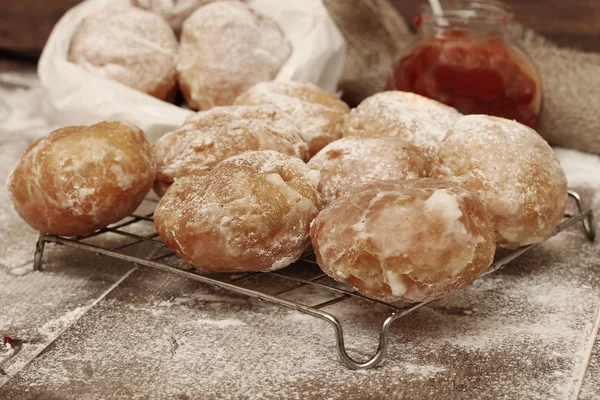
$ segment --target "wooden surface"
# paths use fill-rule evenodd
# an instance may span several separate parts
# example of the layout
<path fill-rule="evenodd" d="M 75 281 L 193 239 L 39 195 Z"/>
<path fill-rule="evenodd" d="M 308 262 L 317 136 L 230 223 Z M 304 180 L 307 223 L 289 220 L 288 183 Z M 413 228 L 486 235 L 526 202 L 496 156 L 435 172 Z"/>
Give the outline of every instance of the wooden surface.
<path fill-rule="evenodd" d="M 576 47 L 592 51 L 600 51 L 600 0 L 505 0 L 513 7 L 520 22 L 527 26 L 537 30 L 551 38 L 561 45 Z M 0 1 L 0 49 L 36 54 L 40 52 L 53 26 L 64 12 L 79 2 L 79 0 L 20 0 L 18 1 Z M 407 17 L 411 17 L 422 0 L 391 0 L 398 9 Z"/>

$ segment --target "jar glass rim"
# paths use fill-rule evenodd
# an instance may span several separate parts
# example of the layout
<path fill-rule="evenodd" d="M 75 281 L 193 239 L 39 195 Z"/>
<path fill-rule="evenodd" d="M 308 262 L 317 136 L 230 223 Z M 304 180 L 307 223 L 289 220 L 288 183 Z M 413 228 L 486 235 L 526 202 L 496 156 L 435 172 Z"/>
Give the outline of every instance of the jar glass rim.
<path fill-rule="evenodd" d="M 494 0 L 439 0 L 442 10 L 442 15 L 435 15 L 429 3 L 426 1 L 422 4 L 420 16 L 423 23 L 444 24 L 442 25 L 460 23 L 497 25 L 508 25 L 512 20 L 514 15 L 510 7 L 504 3 Z"/>

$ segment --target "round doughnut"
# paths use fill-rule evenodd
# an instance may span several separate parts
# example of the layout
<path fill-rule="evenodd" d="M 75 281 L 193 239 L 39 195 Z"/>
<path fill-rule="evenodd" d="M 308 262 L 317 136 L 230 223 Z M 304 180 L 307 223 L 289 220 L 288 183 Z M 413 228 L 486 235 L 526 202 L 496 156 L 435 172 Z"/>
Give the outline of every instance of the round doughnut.
<path fill-rule="evenodd" d="M 242 271 L 264 271 L 280 269 L 296 261 L 310 242 L 309 227 L 321 206 L 317 188 L 318 172 L 312 171 L 299 159 L 270 150 L 243 153 L 221 162 L 207 176 L 189 175 L 177 180 L 166 193 L 157 206 L 154 219 L 157 231 L 168 247 L 188 263 L 201 270 L 221 272 Z"/>
<path fill-rule="evenodd" d="M 176 66 L 178 55 L 178 45 L 177 40 L 170 26 L 158 15 L 133 7 L 126 8 L 109 8 L 84 19 L 77 29 L 71 41 L 68 58 L 72 62 L 92 73 L 115 81 L 165 101 L 172 102 L 177 92 L 177 75 Z"/>
<path fill-rule="evenodd" d="M 384 301 L 423 301 L 439 298 L 467 286 L 491 265 L 495 251 L 494 230 L 485 208 L 474 192 L 455 183 L 428 179 L 377 182 L 338 199 L 320 213 L 313 223 L 311 229 L 312 243 L 319 265 L 324 272 L 335 280 L 348 284 L 367 296 Z"/>
<path fill-rule="evenodd" d="M 406 180 L 426 177 L 429 171 L 429 163 L 426 157 L 414 146 L 397 137 L 379 137 L 371 138 L 347 137 L 330 143 L 326 146 L 309 161 L 308 165 L 311 169 L 320 171 L 320 180 L 318 188 L 325 203 L 329 204 L 342 195 L 366 184 L 384 180 Z"/>
<path fill-rule="evenodd" d="M 179 84 L 189 106 L 196 110 L 205 110 L 215 106 L 232 104 L 237 96 L 258 82 L 274 79 L 291 54 L 291 47 L 277 23 L 270 18 L 254 11 L 246 4 L 236 1 L 216 1 L 198 9 L 184 22 L 181 36 L 180 59 L 178 66 Z"/>
<path fill-rule="evenodd" d="M 461 118 L 449 131 L 445 139 L 441 142 L 432 159 L 432 177 L 450 180 L 463 184 L 475 191 L 486 205 L 496 230 L 496 239 L 499 245 L 512 248 L 541 242 L 550 236 L 563 217 L 566 205 L 567 193 L 567 183 L 565 175 L 553 150 L 534 130 L 519 123 L 501 118 L 481 115 L 470 115 Z"/>
<path fill-rule="evenodd" d="M 244 105 L 272 104 L 289 115 L 299 127 L 305 140 L 309 145 L 310 156 L 314 155 L 327 144 L 341 137 L 341 129 L 345 118 L 349 111 L 348 105 L 334 95 L 313 84 L 288 81 L 271 81 L 257 84 L 241 95 L 236 99 L 235 104 Z"/>
<path fill-rule="evenodd" d="M 216 0 L 132 0 L 132 5 L 152 12 L 164 18 L 176 33 L 179 34 L 183 23 L 197 8 Z"/>
<path fill-rule="evenodd" d="M 397 136 L 418 147 L 426 156 L 430 157 L 438 143 L 443 139 L 447 131 L 462 115 L 453 108 L 438 102 L 413 93 L 398 91 L 388 91 L 379 93 L 367 98 L 357 107 L 352 110 L 346 119 L 343 129 L 343 136 L 375 137 L 388 136 Z"/>
<path fill-rule="evenodd" d="M 252 150 L 273 150 L 305 160 L 307 156 L 307 145 L 303 140 L 296 125 L 279 110 L 269 105 L 261 106 L 230 106 L 216 107 L 208 111 L 200 112 L 188 118 L 182 128 L 163 135 L 153 146 L 153 157 L 157 167 L 157 175 L 153 190 L 162 197 L 170 185 L 177 179 L 191 173 L 204 175 L 224 159 Z"/>
<path fill-rule="evenodd" d="M 122 122 L 103 122 L 90 126 L 76 126 L 59 129 L 33 142 L 26 150 L 10 175 L 7 183 L 10 197 L 18 214 L 33 228 L 46 233 L 67 236 L 85 235 L 120 220 L 134 211 L 142 201 L 152 186 L 155 174 L 150 145 L 142 131 L 136 126 Z"/>

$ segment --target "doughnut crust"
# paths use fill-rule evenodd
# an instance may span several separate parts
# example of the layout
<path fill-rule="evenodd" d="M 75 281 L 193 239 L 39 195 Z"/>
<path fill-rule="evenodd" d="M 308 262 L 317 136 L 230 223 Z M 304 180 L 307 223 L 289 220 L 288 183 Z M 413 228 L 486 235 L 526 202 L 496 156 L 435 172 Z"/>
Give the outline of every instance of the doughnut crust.
<path fill-rule="evenodd" d="M 341 129 L 345 119 L 350 110 L 347 104 L 334 95 L 313 84 L 289 81 L 271 81 L 258 83 L 237 98 L 235 104 L 245 105 L 272 104 L 290 116 L 300 129 L 305 140 L 309 145 L 309 151 L 311 157 L 329 143 L 340 138 L 342 134 Z"/>
<path fill-rule="evenodd" d="M 319 265 L 324 272 L 335 280 L 348 284 L 367 296 L 385 301 L 421 301 L 439 298 L 466 286 L 489 267 L 493 259 L 495 248 L 493 227 L 484 206 L 473 191 L 454 183 L 429 179 L 377 182 L 338 199 L 320 213 L 313 223 L 311 229 L 312 243 Z"/>
<path fill-rule="evenodd" d="M 18 214 L 33 228 L 46 233 L 67 236 L 85 235 L 124 218 L 136 209 L 152 186 L 155 170 L 151 155 L 151 148 L 143 132 L 135 126 L 125 122 L 103 122 L 90 126 L 76 126 L 59 129 L 33 142 L 26 150 L 9 177 L 7 185 L 11 199 Z"/>
<path fill-rule="evenodd" d="M 563 217 L 567 198 L 567 183 L 565 175 L 553 150 L 534 130 L 519 123 L 501 118 L 481 115 L 470 115 L 461 118 L 449 131 L 445 139 L 441 142 L 432 159 L 432 177 L 450 180 L 463 184 L 475 191 L 486 205 L 496 230 L 496 239 L 499 245 L 512 248 L 542 242 L 550 236 Z"/>
<path fill-rule="evenodd" d="M 132 0 L 132 5 L 157 14 L 166 20 L 166 21 L 178 35 L 180 33 L 183 22 L 198 8 L 216 0 Z"/>
<path fill-rule="evenodd" d="M 154 218 L 157 231 L 168 247 L 188 263 L 201 270 L 221 272 L 234 271 L 264 271 L 280 269 L 298 260 L 310 241 L 309 227 L 320 207 L 320 200 L 316 188 L 318 181 L 318 172 L 313 172 L 299 159 L 269 150 L 244 153 L 221 162 L 206 176 L 189 175 L 178 179 L 169 189 L 158 204 Z"/>
<path fill-rule="evenodd" d="M 308 164 L 311 169 L 320 171 L 319 191 L 327 205 L 344 194 L 370 183 L 385 180 L 405 180 L 427 177 L 429 170 L 429 163 L 426 157 L 414 146 L 397 137 L 381 137 L 371 138 L 347 137 L 330 143 L 326 146 L 310 160 Z"/>
<path fill-rule="evenodd" d="M 346 119 L 343 129 L 343 136 L 375 137 L 388 136 L 397 136 L 418 147 L 429 158 L 438 144 L 443 139 L 447 131 L 462 115 L 455 109 L 438 102 L 413 93 L 398 91 L 388 91 L 375 94 L 367 98 L 357 107 L 352 110 Z"/>
<path fill-rule="evenodd" d="M 168 24 L 158 15 L 133 7 L 126 8 L 109 8 L 84 19 L 77 29 L 72 39 L 68 56 L 69 60 L 92 73 L 115 81 L 165 101 L 172 102 L 177 92 L 177 76 L 176 67 L 178 55 L 178 45 L 176 37 Z"/>
<path fill-rule="evenodd" d="M 157 175 L 154 186 L 155 192 L 160 196 L 164 195 L 169 186 L 178 178 L 192 173 L 202 175 L 207 173 L 222 160 L 247 151 L 260 150 L 273 150 L 305 160 L 307 156 L 307 145 L 303 140 L 296 125 L 280 111 L 269 105 L 261 106 L 230 106 L 216 107 L 208 111 L 200 112 L 188 118 L 182 128 L 163 135 L 153 146 L 153 157 L 157 167 Z"/>
<path fill-rule="evenodd" d="M 233 104 L 235 98 L 256 83 L 274 79 L 291 54 L 291 45 L 285 38 L 281 29 L 275 21 L 268 17 L 254 11 L 244 3 L 233 1 L 216 1 L 198 9 L 184 22 L 181 36 L 180 59 L 178 66 L 179 84 L 190 108 L 197 110 L 204 110 L 217 106 Z"/>

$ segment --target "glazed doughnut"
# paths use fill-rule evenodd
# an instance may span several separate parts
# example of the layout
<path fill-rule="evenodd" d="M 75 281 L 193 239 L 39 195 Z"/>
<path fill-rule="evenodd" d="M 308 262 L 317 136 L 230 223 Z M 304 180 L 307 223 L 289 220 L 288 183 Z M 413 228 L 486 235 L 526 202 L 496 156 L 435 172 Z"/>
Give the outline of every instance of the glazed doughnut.
<path fill-rule="evenodd" d="M 152 186 L 155 174 L 155 168 L 152 162 L 150 145 L 142 131 L 134 125 L 122 122 L 103 122 L 92 126 L 76 126 L 59 129 L 33 142 L 26 150 L 10 175 L 7 183 L 10 197 L 18 214 L 33 228 L 46 233 L 67 236 L 85 235 L 124 218 L 136 209 Z"/>
<path fill-rule="evenodd" d="M 352 110 L 346 119 L 343 129 L 343 136 L 375 137 L 388 136 L 397 136 L 418 147 L 426 156 L 430 157 L 438 143 L 443 139 L 447 131 L 462 115 L 453 108 L 438 102 L 413 93 L 398 91 L 388 91 L 379 93 L 367 98 L 357 107 Z"/>
<path fill-rule="evenodd" d="M 256 83 L 274 79 L 291 54 L 291 45 L 285 38 L 281 29 L 274 20 L 254 11 L 245 4 L 237 1 L 216 1 L 198 9 L 184 22 L 181 36 L 180 59 L 178 66 L 179 84 L 189 106 L 196 110 L 205 110 L 215 106 L 232 105 L 236 97 Z"/>
<path fill-rule="evenodd" d="M 363 185 L 382 180 L 406 180 L 426 177 L 429 171 L 429 163 L 426 157 L 414 146 L 397 137 L 381 137 L 371 138 L 347 137 L 330 143 L 326 146 L 309 161 L 308 166 L 312 169 L 320 171 L 320 181 L 318 189 L 325 203 L 329 204 L 338 197 Z"/>
<path fill-rule="evenodd" d="M 154 218 L 157 231 L 168 247 L 188 263 L 201 270 L 221 272 L 234 271 L 266 271 L 280 269 L 294 262 L 300 257 L 310 241 L 309 227 L 320 207 L 320 200 L 317 192 L 318 172 L 312 171 L 299 159 L 269 150 L 244 153 L 221 162 L 208 174 L 203 176 L 189 175 L 178 179 L 170 188 L 158 204 Z"/>
<path fill-rule="evenodd" d="M 487 207 L 496 230 L 496 239 L 499 245 L 506 247 L 517 247 L 541 242 L 550 236 L 563 217 L 566 205 L 567 193 L 567 183 L 565 175 L 556 156 L 548 144 L 533 130 L 517 122 L 495 117 L 480 115 L 470 115 L 461 118 L 449 131 L 447 136 L 440 144 L 432 159 L 432 177 L 456 181 L 467 186 L 476 192 Z"/>
<path fill-rule="evenodd" d="M 177 76 L 176 67 L 178 55 L 178 45 L 177 40 L 170 26 L 158 15 L 133 7 L 126 8 L 109 8 L 84 19 L 77 29 L 71 41 L 68 59 L 91 73 L 110 79 L 165 101 L 172 102 L 177 92 Z"/>
<path fill-rule="evenodd" d="M 338 199 L 320 213 L 313 223 L 311 229 L 312 243 L 319 265 L 324 272 L 335 280 L 348 284 L 367 296 L 384 301 L 423 301 L 439 298 L 467 286 L 491 265 L 495 251 L 494 230 L 485 208 L 474 192 L 455 183 L 428 179 L 376 182 Z"/>
<path fill-rule="evenodd" d="M 200 112 L 188 118 L 183 127 L 162 136 L 153 146 L 153 157 L 157 167 L 157 175 L 153 190 L 162 197 L 170 185 L 178 178 L 192 173 L 204 175 L 221 161 L 232 156 L 251 150 L 273 150 L 305 160 L 307 156 L 307 145 L 303 140 L 296 125 L 280 111 L 269 105 L 261 106 L 232 106 L 216 107 L 208 111 Z"/>
<path fill-rule="evenodd" d="M 137 7 L 150 11 L 164 18 L 174 31 L 179 34 L 183 23 L 197 8 L 216 0 L 132 0 L 132 4 Z"/>
<path fill-rule="evenodd" d="M 331 142 L 340 138 L 342 134 L 341 129 L 345 118 L 349 111 L 348 105 L 334 95 L 312 84 L 288 81 L 271 81 L 257 84 L 236 99 L 236 104 L 245 105 L 272 104 L 289 115 L 299 127 L 305 140 L 309 145 L 310 156 L 314 155 L 326 145 Z"/>

